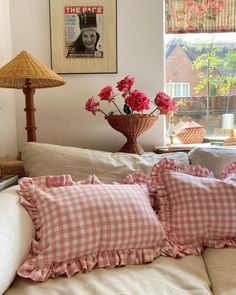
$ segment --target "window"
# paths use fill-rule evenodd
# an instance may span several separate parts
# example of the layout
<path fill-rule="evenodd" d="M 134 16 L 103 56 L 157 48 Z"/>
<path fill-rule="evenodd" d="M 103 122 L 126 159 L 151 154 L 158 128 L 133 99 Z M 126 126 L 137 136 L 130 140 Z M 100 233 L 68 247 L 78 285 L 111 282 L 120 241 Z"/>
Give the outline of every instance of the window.
<path fill-rule="evenodd" d="M 182 92 L 180 96 L 185 97 L 189 97 L 190 95 L 190 83 L 182 83 L 181 87 L 182 85 Z"/>
<path fill-rule="evenodd" d="M 176 82 L 169 82 L 165 84 L 165 90 L 170 96 L 175 97 L 189 97 L 190 95 L 190 83 Z"/>
<path fill-rule="evenodd" d="M 232 135 L 233 129 L 236 129 L 236 21 L 236 0 L 216 0 L 212 1 L 206 0 L 165 0 L 166 14 L 166 33 L 165 37 L 166 51 L 166 91 L 178 102 L 179 110 L 175 117 L 175 123 L 177 128 L 181 127 L 184 122 L 190 117 L 201 125 L 207 130 L 208 134 L 219 134 L 230 131 Z"/>
<path fill-rule="evenodd" d="M 195 34 L 166 34 L 166 92 L 178 102 L 179 106 L 179 111 L 175 116 L 175 126 L 180 127 L 189 118 L 203 126 L 207 130 L 209 134 L 219 133 L 223 123 L 223 113 L 232 113 L 236 119 L 236 33 L 213 33 L 205 34 L 197 33 Z M 232 129 L 236 127 L 234 121 L 231 125 Z M 184 80 L 189 82 L 178 82 Z"/>

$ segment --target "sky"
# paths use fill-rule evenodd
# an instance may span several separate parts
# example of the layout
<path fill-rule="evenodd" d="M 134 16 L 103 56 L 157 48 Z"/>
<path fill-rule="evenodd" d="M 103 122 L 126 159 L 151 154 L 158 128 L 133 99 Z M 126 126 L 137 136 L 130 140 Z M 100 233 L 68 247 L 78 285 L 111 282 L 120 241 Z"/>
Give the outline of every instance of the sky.
<path fill-rule="evenodd" d="M 193 43 L 197 43 L 203 41 L 208 41 L 206 40 L 212 41 L 213 38 L 214 42 L 215 43 L 219 43 L 223 41 L 225 43 L 232 43 L 236 44 L 236 33 L 234 32 L 231 32 L 227 33 L 202 33 L 182 34 L 165 34 L 165 40 L 166 44 L 168 43 L 170 39 L 177 36 L 181 36 L 181 38 L 185 41 Z"/>

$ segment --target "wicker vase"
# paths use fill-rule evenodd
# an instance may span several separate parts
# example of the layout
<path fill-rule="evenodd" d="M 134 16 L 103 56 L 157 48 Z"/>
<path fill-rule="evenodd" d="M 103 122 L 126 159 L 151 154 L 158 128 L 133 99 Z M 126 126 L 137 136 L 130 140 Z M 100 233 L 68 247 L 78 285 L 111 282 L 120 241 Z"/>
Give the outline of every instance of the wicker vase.
<path fill-rule="evenodd" d="M 138 115 L 113 115 L 105 116 L 106 121 L 107 120 L 111 127 L 120 132 L 126 137 L 127 141 L 119 151 L 122 152 L 130 153 L 141 154 L 144 152 L 143 148 L 137 143 L 137 139 L 140 134 L 147 130 L 155 123 L 158 118 L 157 116 L 153 115 L 140 115 L 136 114 Z"/>

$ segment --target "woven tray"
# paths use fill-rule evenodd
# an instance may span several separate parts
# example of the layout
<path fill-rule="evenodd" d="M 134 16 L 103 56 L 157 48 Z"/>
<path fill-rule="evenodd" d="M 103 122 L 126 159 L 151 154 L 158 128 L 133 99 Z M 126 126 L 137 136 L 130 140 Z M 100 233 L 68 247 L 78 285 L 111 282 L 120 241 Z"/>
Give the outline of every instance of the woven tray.
<path fill-rule="evenodd" d="M 11 156 L 6 157 L 0 157 L 0 176 L 7 175 L 17 175 L 20 177 L 24 176 L 25 174 L 22 161 L 17 160 L 17 158 L 13 156 Z"/>

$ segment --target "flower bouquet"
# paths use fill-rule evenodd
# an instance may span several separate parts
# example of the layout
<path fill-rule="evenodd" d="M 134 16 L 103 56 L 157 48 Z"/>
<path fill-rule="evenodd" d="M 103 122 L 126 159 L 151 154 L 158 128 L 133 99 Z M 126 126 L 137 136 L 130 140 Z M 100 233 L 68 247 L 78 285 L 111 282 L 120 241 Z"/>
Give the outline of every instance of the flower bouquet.
<path fill-rule="evenodd" d="M 93 96 L 88 99 L 85 105 L 85 109 L 94 115 L 98 112 L 103 113 L 110 126 L 123 134 L 127 139 L 127 143 L 119 150 L 122 152 L 126 152 L 142 154 L 144 149 L 137 143 L 137 139 L 140 134 L 151 127 L 155 122 L 160 114 L 168 115 L 168 114 L 177 112 L 178 107 L 175 101 L 164 92 L 158 92 L 153 100 L 149 99 L 144 93 L 138 90 L 132 90 L 134 82 L 134 77 L 127 76 L 119 82 L 118 80 L 116 87 L 120 93 L 123 105 L 122 111 L 117 104 L 118 94 L 116 94 L 111 86 L 107 86 L 102 89 L 98 95 L 99 99 L 94 98 Z M 108 113 L 106 113 L 102 110 L 100 105 L 103 100 L 113 105 L 113 109 Z M 150 110 L 150 102 L 155 107 L 148 114 L 144 111 Z"/>

